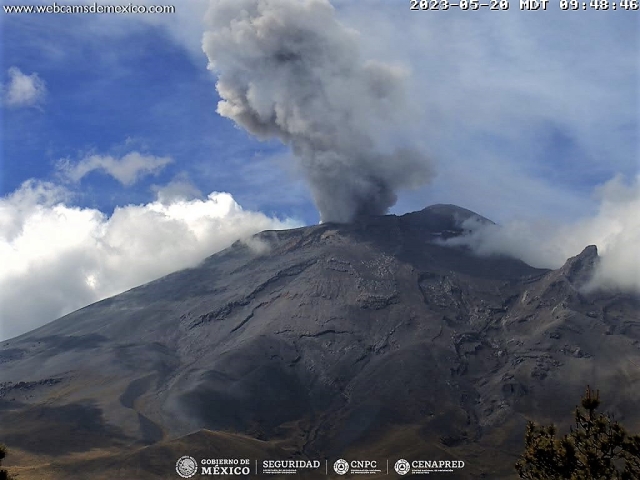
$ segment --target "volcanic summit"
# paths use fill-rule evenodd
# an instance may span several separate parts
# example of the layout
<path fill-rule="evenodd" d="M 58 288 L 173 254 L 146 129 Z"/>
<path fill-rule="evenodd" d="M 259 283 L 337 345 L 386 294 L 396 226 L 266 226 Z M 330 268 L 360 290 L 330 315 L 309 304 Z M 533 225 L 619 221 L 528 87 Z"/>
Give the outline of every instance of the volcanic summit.
<path fill-rule="evenodd" d="M 175 460 L 183 454 L 224 457 L 316 459 L 421 457 L 463 460 L 466 467 L 453 478 L 513 478 L 515 456 L 522 450 L 525 425 L 528 419 L 565 425 L 586 383 L 595 385 L 606 395 L 607 405 L 631 430 L 640 428 L 640 324 L 638 296 L 617 292 L 587 292 L 582 289 L 598 260 L 597 248 L 590 246 L 557 270 L 538 269 L 506 256 L 477 256 L 469 248 L 446 246 L 441 240 L 465 234 L 462 222 L 472 217 L 484 224 L 490 220 L 453 205 L 436 205 L 401 216 L 371 216 L 346 224 L 330 223 L 284 231 L 265 231 L 206 259 L 196 268 L 182 270 L 77 311 L 0 345 L 0 425 L 19 478 L 175 478 Z"/>

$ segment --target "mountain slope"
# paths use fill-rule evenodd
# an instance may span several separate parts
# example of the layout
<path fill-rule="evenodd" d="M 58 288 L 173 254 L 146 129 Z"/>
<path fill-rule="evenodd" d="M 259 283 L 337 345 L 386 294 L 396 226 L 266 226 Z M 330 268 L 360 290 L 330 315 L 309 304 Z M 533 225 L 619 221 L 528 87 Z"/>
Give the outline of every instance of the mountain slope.
<path fill-rule="evenodd" d="M 0 345 L 0 419 L 3 441 L 23 454 L 64 458 L 100 448 L 114 453 L 174 439 L 201 429 L 238 433 L 269 442 L 296 458 L 333 458 L 377 452 L 381 456 L 463 459 L 467 465 L 460 478 L 476 478 L 484 472 L 492 478 L 512 475 L 513 456 L 520 451 L 526 419 L 561 422 L 568 418 L 585 384 L 590 383 L 601 389 L 607 405 L 632 429 L 640 428 L 640 415 L 634 407 L 640 400 L 640 303 L 637 297 L 620 294 L 584 294 L 579 291 L 598 258 L 593 246 L 556 271 L 540 270 L 509 258 L 478 258 L 465 249 L 440 246 L 433 240 L 462 234 L 460 222 L 474 215 L 480 223 L 489 220 L 452 205 L 438 205 L 404 216 L 371 217 L 353 224 L 326 224 L 287 231 L 266 232 L 206 259 L 198 268 L 181 271 L 80 310 Z M 167 458 L 167 478 L 175 478 L 174 458 Z"/>

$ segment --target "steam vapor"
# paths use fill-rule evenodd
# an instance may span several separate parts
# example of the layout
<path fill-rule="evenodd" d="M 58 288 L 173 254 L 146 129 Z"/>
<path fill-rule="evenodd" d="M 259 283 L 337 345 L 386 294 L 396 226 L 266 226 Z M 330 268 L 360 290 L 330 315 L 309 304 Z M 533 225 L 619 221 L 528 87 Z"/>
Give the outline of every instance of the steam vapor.
<path fill-rule="evenodd" d="M 640 174 L 628 182 L 621 176 L 616 176 L 596 189 L 596 195 L 600 202 L 598 210 L 594 215 L 566 224 L 557 224 L 541 221 L 513 221 L 501 226 L 482 224 L 471 219 L 463 223 L 462 227 L 471 232 L 467 235 L 450 239 L 442 243 L 449 245 L 466 245 L 479 255 L 506 255 L 518 258 L 535 267 L 556 269 L 562 266 L 566 259 L 577 254 L 588 245 L 596 245 L 601 258 L 588 288 L 617 289 L 640 293 Z"/>
<path fill-rule="evenodd" d="M 322 221 L 348 222 L 361 215 L 384 214 L 396 201 L 397 189 L 417 187 L 426 183 L 433 177 L 432 165 L 422 153 L 412 148 L 383 149 L 378 141 L 397 126 L 404 98 L 404 70 L 388 64 L 363 60 L 358 52 L 359 33 L 342 25 L 336 19 L 333 7 L 327 0 L 212 0 L 206 19 L 209 29 L 203 37 L 203 48 L 209 59 L 209 68 L 218 74 L 217 90 L 221 98 L 217 111 L 262 140 L 277 138 L 291 146 L 297 163 L 308 180 Z"/>

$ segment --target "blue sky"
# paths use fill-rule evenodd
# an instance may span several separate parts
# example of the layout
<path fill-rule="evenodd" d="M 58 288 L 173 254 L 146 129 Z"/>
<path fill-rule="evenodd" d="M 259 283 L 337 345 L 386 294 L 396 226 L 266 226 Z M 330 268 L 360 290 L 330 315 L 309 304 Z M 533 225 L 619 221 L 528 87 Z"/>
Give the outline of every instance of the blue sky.
<path fill-rule="evenodd" d="M 288 147 L 276 140 L 259 141 L 217 112 L 216 72 L 207 70 L 208 59 L 201 47 L 207 1 L 181 0 L 174 15 L 0 15 L 3 89 L 0 178 L 0 224 L 5 264 L 13 265 L 0 281 L 0 291 L 4 289 L 0 338 L 18 334 L 81 306 L 197 261 L 256 229 L 318 223 L 319 217 L 306 184 Z M 561 12 L 556 4 L 546 12 L 521 12 L 512 0 L 510 12 L 410 12 L 406 1 L 334 1 L 336 19 L 347 27 L 358 31 L 361 57 L 399 66 L 406 72 L 405 106 L 384 134 L 394 143 L 420 148 L 434 163 L 436 176 L 428 186 L 401 192 L 392 213 L 404 213 L 435 203 L 457 203 L 500 222 L 528 220 L 564 225 L 596 218 L 603 210 L 602 185 L 614 178 L 635 193 L 640 157 L 640 18 L 635 11 Z M 116 264 L 134 254 L 127 251 L 116 262 L 114 243 L 101 254 L 94 253 L 112 237 L 146 235 L 136 230 L 136 221 L 119 223 L 118 209 L 132 217 L 153 211 L 164 226 L 166 245 L 148 244 L 149 261 L 140 260 L 139 273 L 120 281 Z M 39 307 L 22 314 L 5 306 L 32 287 L 55 289 L 68 271 L 59 265 L 73 261 L 81 275 L 58 292 L 43 293 Z M 71 170 L 94 158 L 93 165 L 116 165 L 133 152 L 138 160 L 157 167 L 132 171 L 131 183 L 124 183 L 106 169 L 96 167 L 74 177 L 60 167 L 65 161 Z M 11 68 L 42 86 L 37 95 L 10 103 Z M 212 192 L 228 192 L 245 213 L 239 214 L 232 208 L 209 215 L 206 210 Z M 52 231 L 84 232 L 47 242 L 47 230 L 29 230 L 29 224 L 49 218 Z M 175 248 L 175 260 L 151 267 L 155 249 Z M 157 213 L 162 191 L 165 206 L 182 205 L 180 213 Z M 626 218 L 617 223 L 637 229 L 637 221 Z M 209 226 L 206 235 L 198 232 L 197 219 Z M 36 272 L 42 264 L 49 270 L 45 279 Z M 185 231 L 195 239 L 183 242 Z"/>
<path fill-rule="evenodd" d="M 37 73 L 46 83 L 47 93 L 45 101 L 36 108 L 13 108 L 4 110 L 3 138 L 2 195 L 11 193 L 30 177 L 48 181 L 56 175 L 55 163 L 62 158 L 76 160 L 89 153 L 121 154 L 134 149 L 157 155 L 173 157 L 174 163 L 155 176 L 145 178 L 133 188 L 124 188 L 108 176 L 97 174 L 85 177 L 77 203 L 110 212 L 116 205 L 145 202 L 153 197 L 151 184 L 165 184 L 178 174 L 188 174 L 191 182 L 204 192 L 229 191 L 250 207 L 287 216 L 293 214 L 313 221 L 314 211 L 307 197 L 303 203 L 283 204 L 276 199 L 270 202 L 248 190 L 239 176 L 245 163 L 253 158 L 286 151 L 280 144 L 258 142 L 215 113 L 217 99 L 214 76 L 206 70 L 206 58 L 197 59 L 170 36 L 165 27 L 133 21 L 113 29 L 103 26 L 94 31 L 91 24 L 110 21 L 89 16 L 17 15 L 11 17 L 4 15 L 3 22 L 5 74 L 8 66 L 17 66 L 25 74 Z"/>

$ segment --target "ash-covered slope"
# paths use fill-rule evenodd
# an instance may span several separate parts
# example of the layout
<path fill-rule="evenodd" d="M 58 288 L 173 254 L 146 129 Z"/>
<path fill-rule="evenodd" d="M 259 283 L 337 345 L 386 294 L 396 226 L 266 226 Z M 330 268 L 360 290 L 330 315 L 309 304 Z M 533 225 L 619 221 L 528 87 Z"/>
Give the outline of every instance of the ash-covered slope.
<path fill-rule="evenodd" d="M 181 271 L 73 313 L 0 346 L 0 422 L 3 440 L 23 455 L 74 455 L 93 449 L 117 450 L 169 440 L 202 429 L 244 434 L 284 449 L 293 457 L 318 458 L 352 455 L 463 459 L 467 464 L 461 478 L 476 478 L 485 472 L 492 478 L 511 475 L 514 454 L 520 451 L 526 419 L 566 421 L 587 382 L 600 389 L 610 410 L 631 427 L 639 428 L 640 338 L 639 298 L 625 294 L 580 294 L 598 256 L 593 246 L 556 271 L 539 270 L 509 258 L 478 258 L 465 249 L 440 246 L 433 239 L 461 234 L 460 222 L 477 214 L 451 205 L 437 205 L 408 215 L 372 217 L 352 224 L 326 224 L 286 231 L 262 232 L 248 246 L 240 242 L 206 260 L 197 268 Z M 170 479 L 175 459 L 168 457 L 166 468 Z"/>

